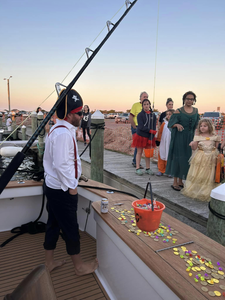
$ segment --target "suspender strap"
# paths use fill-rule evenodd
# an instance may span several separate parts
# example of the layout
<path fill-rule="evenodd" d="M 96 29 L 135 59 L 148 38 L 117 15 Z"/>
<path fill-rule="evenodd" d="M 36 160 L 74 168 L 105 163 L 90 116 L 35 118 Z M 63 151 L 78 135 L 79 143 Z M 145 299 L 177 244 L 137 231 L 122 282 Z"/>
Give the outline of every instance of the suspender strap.
<path fill-rule="evenodd" d="M 74 145 L 74 157 L 75 173 L 75 177 L 77 180 L 78 174 L 77 159 L 76 144 L 74 138 L 72 137 Z M 48 134 L 48 136 L 57 128 L 61 128 L 59 127 L 63 128 L 62 127 L 67 129 L 70 130 L 64 125 L 60 125 L 58 126 L 57 126 L 51 130 Z"/>

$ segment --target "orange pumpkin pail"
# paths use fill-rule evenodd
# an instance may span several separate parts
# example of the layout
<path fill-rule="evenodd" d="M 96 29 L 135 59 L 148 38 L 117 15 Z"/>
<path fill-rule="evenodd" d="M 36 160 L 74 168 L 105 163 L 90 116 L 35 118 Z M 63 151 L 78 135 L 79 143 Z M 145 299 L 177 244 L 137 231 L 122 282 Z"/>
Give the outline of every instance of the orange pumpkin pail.
<path fill-rule="evenodd" d="M 154 148 L 150 148 L 152 149 L 144 149 L 145 157 L 151 158 L 152 156 L 153 158 L 154 152 Z"/>
<path fill-rule="evenodd" d="M 139 229 L 149 232 L 154 231 L 159 228 L 159 226 L 161 219 L 162 213 L 165 208 L 164 204 L 158 201 L 153 200 L 153 196 L 152 192 L 151 183 L 149 182 L 148 181 L 145 192 L 144 197 L 143 199 L 134 201 L 132 204 L 135 214 L 136 223 Z M 150 192 L 151 200 L 147 199 L 146 200 L 147 189 L 148 191 L 148 186 L 150 186 Z"/>
<path fill-rule="evenodd" d="M 158 207 L 153 210 L 155 211 L 140 208 L 138 205 L 148 205 L 150 202 L 150 200 L 143 198 L 144 199 L 133 201 L 132 206 L 134 209 L 137 227 L 143 231 L 151 232 L 154 231 L 159 228 L 159 226 L 163 210 L 165 209 L 165 205 L 162 203 L 158 201 L 156 201 L 156 206 Z"/>

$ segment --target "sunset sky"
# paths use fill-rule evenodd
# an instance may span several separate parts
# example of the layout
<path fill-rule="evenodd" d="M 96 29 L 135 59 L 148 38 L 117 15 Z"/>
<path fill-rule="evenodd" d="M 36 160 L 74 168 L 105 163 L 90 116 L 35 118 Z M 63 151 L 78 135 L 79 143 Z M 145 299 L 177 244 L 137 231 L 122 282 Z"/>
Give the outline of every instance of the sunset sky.
<path fill-rule="evenodd" d="M 147 91 L 150 99 L 153 103 L 156 48 L 158 2 L 159 6 L 158 39 L 154 107 L 160 111 L 164 111 L 166 99 L 170 96 L 174 101 L 174 106 L 178 109 L 182 104 L 182 95 L 191 89 L 198 96 L 196 105 L 200 112 L 217 110 L 219 106 L 221 112 L 225 112 L 225 0 L 145 0 L 138 0 L 134 6 L 97 55 L 77 82 L 74 87 L 81 95 L 85 104 L 89 105 L 91 109 L 114 109 L 118 111 L 125 111 L 131 108 L 132 104 L 138 101 L 140 92 Z M 114 23 L 118 20 L 125 10 L 125 0 L 88 0 L 84 1 L 72 0 L 9 0 L 5 1 L 0 0 L 0 34 L 1 38 L 0 55 L 0 110 L 8 109 L 7 81 L 2 79 L 11 77 L 10 82 L 11 108 L 15 108 L 27 110 L 35 110 L 39 106 L 46 110 L 50 110 L 56 100 L 56 92 L 42 103 L 54 90 L 55 82 L 61 82 L 67 76 L 63 83 L 67 85 L 79 71 L 86 59 L 85 48 L 90 47 L 93 51 L 107 34 L 106 21 L 110 20 Z"/>

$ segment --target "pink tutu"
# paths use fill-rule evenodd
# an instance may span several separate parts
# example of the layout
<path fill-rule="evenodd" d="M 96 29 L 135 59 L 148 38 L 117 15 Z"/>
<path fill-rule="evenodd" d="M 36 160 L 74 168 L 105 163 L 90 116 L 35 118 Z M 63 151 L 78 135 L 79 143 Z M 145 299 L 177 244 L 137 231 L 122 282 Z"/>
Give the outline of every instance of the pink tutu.
<path fill-rule="evenodd" d="M 150 140 L 146 137 L 143 137 L 136 134 L 136 133 L 134 134 L 133 135 L 133 141 L 131 147 L 138 148 L 144 148 L 146 149 L 155 148 L 156 144 L 155 143 L 155 138 L 152 139 L 154 140 Z"/>

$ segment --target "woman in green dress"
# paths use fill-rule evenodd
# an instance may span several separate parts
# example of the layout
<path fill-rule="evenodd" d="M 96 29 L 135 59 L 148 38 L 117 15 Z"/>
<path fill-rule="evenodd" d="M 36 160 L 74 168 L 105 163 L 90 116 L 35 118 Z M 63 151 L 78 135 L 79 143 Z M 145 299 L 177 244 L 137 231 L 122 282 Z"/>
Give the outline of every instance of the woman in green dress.
<path fill-rule="evenodd" d="M 167 127 L 172 128 L 171 137 L 170 147 L 168 157 L 166 170 L 166 174 L 173 175 L 174 179 L 173 185 L 171 186 L 174 190 L 179 191 L 183 188 L 183 184 L 182 180 L 186 178 L 188 172 L 189 166 L 189 160 L 193 151 L 189 145 L 193 139 L 195 130 L 197 126 L 199 119 L 198 109 L 193 107 L 196 101 L 196 96 L 193 92 L 189 91 L 183 95 L 183 106 L 175 111 L 175 112 L 171 117 Z"/>

